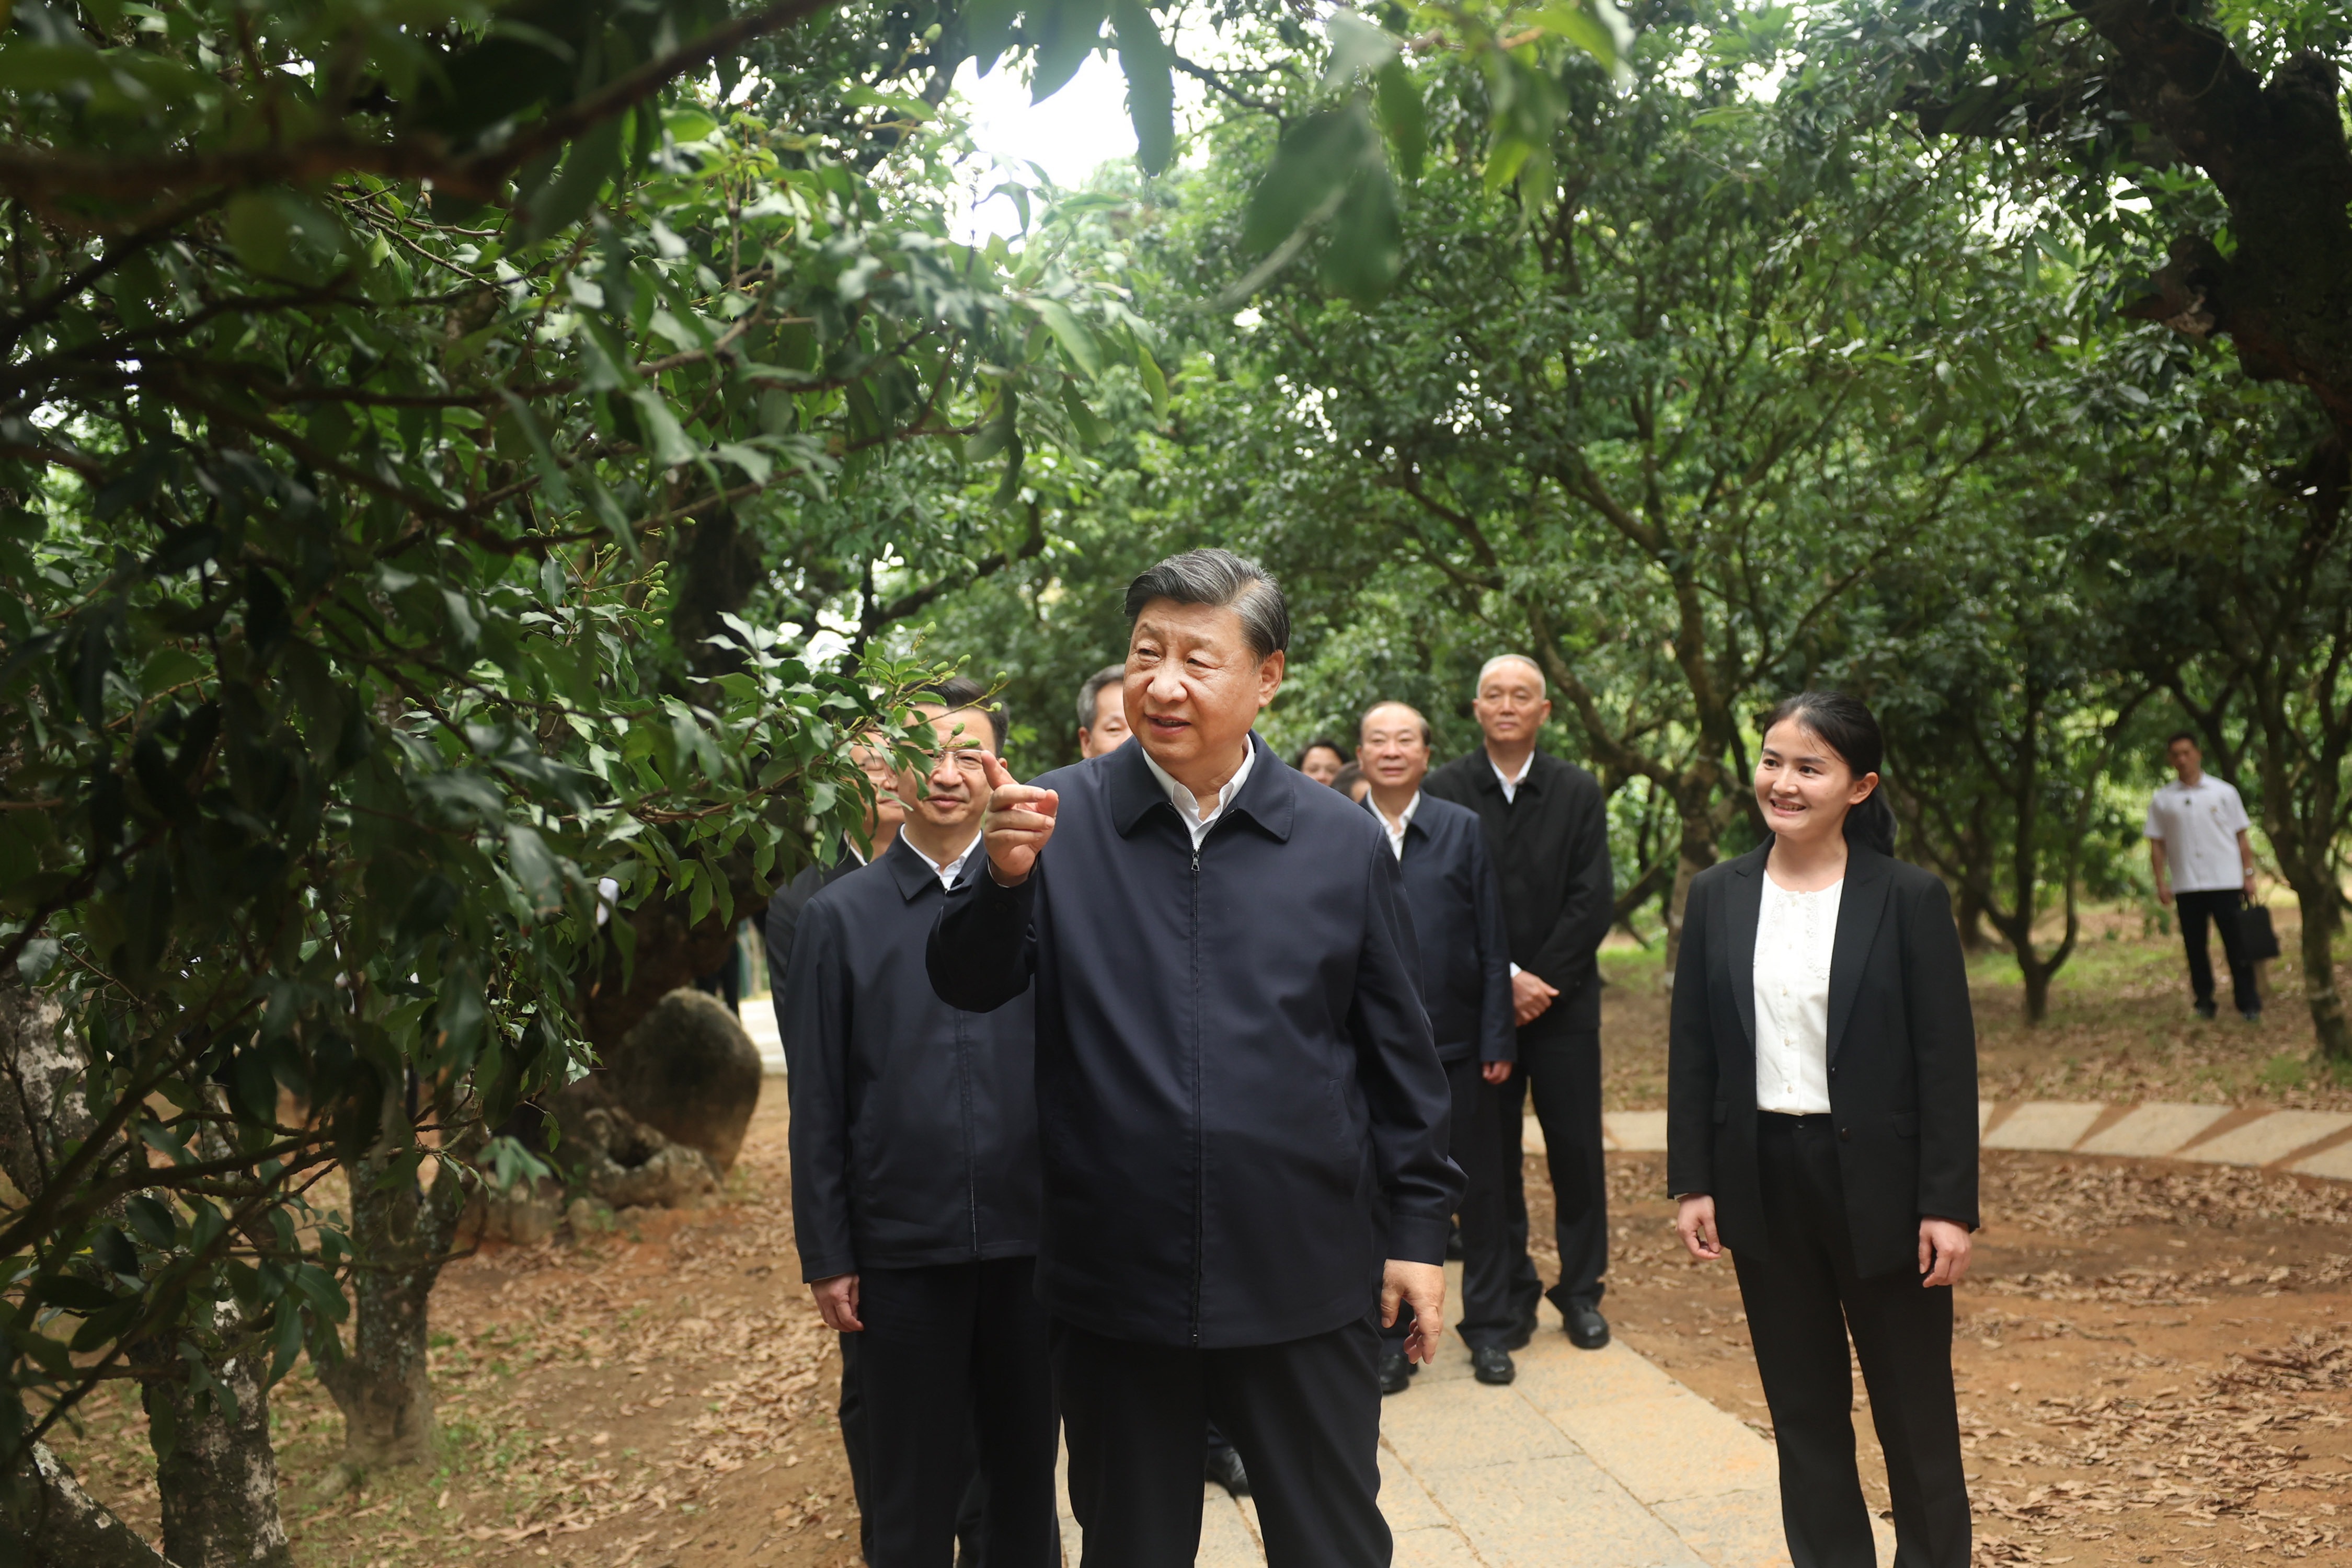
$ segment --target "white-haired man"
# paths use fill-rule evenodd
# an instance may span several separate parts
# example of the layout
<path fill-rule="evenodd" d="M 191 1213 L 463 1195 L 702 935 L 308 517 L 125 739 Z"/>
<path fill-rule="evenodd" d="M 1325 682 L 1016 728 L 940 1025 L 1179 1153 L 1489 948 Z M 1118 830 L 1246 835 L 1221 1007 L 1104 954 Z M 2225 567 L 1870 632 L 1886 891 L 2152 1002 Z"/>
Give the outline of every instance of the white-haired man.
<path fill-rule="evenodd" d="M 1573 1343 L 1601 1349 L 1611 1335 L 1599 1308 L 1607 1259 L 1606 1190 L 1601 1136 L 1600 989 L 1595 954 L 1613 918 L 1613 892 L 1604 795 L 1589 771 L 1538 749 L 1538 736 L 1551 711 L 1543 673 L 1530 657 L 1507 653 L 1489 660 L 1480 672 L 1472 708 L 1485 736 L 1483 747 L 1432 773 L 1423 787 L 1429 795 L 1466 807 L 1478 814 L 1499 875 L 1509 942 L 1519 1071 L 1507 1082 L 1506 1128 L 1517 1127 L 1529 1095 L 1543 1130 L 1554 1194 L 1561 1278 L 1549 1293 Z M 1540 1281 L 1526 1249 L 1528 1228 L 1520 1160 L 1505 1152 L 1506 1203 L 1515 1252 L 1512 1299 L 1518 1319 L 1510 1345 L 1523 1345 L 1533 1331 Z"/>

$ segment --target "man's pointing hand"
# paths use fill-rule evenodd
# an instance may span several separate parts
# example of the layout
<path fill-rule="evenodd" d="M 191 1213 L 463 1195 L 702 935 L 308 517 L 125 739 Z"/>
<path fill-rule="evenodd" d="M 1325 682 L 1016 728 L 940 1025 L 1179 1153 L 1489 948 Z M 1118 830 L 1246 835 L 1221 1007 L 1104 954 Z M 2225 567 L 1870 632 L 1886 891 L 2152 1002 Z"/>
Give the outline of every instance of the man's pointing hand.
<path fill-rule="evenodd" d="M 983 824 L 984 841 L 992 876 L 1002 886 L 1014 886 L 1025 881 L 1053 831 L 1058 807 L 1058 792 L 1019 784 L 997 756 L 983 752 L 981 757 L 991 792 Z"/>

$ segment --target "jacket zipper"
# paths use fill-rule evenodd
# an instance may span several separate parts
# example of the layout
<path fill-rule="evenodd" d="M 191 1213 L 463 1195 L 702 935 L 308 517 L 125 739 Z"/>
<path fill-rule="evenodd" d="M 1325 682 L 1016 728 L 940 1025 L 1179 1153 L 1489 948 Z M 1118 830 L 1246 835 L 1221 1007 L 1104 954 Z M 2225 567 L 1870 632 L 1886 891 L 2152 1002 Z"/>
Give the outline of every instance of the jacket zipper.
<path fill-rule="evenodd" d="M 1196 1151 L 1194 1260 L 1190 1327 L 1192 1343 L 1196 1349 L 1200 1343 L 1205 1249 L 1206 1151 L 1202 1020 L 1200 882 L 1202 842 L 1196 839 L 1192 847 L 1192 861 L 1190 956 L 1193 998 L 1194 1047 L 1193 1084 Z"/>

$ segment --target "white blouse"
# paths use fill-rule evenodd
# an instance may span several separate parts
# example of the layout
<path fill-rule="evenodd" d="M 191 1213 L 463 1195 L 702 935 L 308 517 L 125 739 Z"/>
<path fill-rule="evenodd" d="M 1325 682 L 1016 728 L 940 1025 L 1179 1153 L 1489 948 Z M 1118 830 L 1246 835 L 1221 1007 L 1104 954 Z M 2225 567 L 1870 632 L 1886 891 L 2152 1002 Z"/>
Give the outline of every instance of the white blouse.
<path fill-rule="evenodd" d="M 1828 1113 L 1831 1110 L 1828 1067 L 1828 1002 L 1833 944 L 1843 882 L 1811 894 L 1783 890 L 1765 873 L 1753 961 L 1756 1039 L 1757 1103 L 1759 1110 L 1800 1114 Z"/>

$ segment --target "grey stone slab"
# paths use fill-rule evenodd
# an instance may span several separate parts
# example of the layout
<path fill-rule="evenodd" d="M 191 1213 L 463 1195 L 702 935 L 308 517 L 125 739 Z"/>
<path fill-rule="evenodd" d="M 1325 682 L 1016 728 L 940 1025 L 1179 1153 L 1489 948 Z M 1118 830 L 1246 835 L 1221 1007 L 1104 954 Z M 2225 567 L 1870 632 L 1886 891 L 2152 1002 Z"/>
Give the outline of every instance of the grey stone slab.
<path fill-rule="evenodd" d="M 1983 1134 L 1997 1108 L 1996 1103 L 1986 1101 L 1979 1101 L 1979 1135 Z"/>
<path fill-rule="evenodd" d="M 2352 1180 L 2352 1144 L 2343 1144 L 2296 1162 L 2288 1168 L 2294 1171 L 2340 1180 Z"/>
<path fill-rule="evenodd" d="M 1449 1527 L 1437 1527 L 1395 1531 L 1394 1568 L 1480 1568 L 1480 1560 L 1465 1540 Z"/>
<path fill-rule="evenodd" d="M 1776 1451 L 1758 1433 L 1695 1394 L 1680 1389 L 1663 1396 L 1551 1410 L 1550 1418 L 1591 1458 L 1643 1505 L 1653 1506 L 1721 1491 L 1776 1487 L 1778 1483 Z"/>
<path fill-rule="evenodd" d="M 2152 1103 L 2134 1107 L 2112 1124 L 2079 1144 L 2079 1152 L 2126 1156 L 2157 1157 L 2171 1155 L 2229 1113 L 2227 1107 L 2169 1103 Z"/>
<path fill-rule="evenodd" d="M 1663 1504 L 1654 1511 L 1711 1568 L 1789 1568 L 1791 1560 L 1787 1548 L 1776 1481 L 1772 1486 L 1717 1492 Z"/>
<path fill-rule="evenodd" d="M 1563 1458 L 1575 1452 L 1565 1434 L 1511 1387 L 1492 1388 L 1465 1380 L 1456 1387 L 1419 1380 L 1412 1390 L 1385 1398 L 1381 1408 L 1381 1436 L 1414 1474 L 1433 1489 L 1435 1474 L 1516 1461 Z"/>
<path fill-rule="evenodd" d="M 2176 1157 L 2195 1162 L 2255 1166 L 2269 1164 L 2352 1125 L 2352 1113 L 2293 1110 L 2274 1112 L 2179 1152 Z"/>
<path fill-rule="evenodd" d="M 1381 1483 L 1380 1507 L 1392 1531 L 1401 1534 L 1432 1529 L 1451 1529 L 1449 1522 L 1422 1483 L 1385 1441 L 1378 1453 Z"/>
<path fill-rule="evenodd" d="M 1681 1389 L 1682 1384 L 1619 1341 L 1598 1352 L 1579 1351 L 1561 1333 L 1539 1333 L 1528 1348 L 1516 1354 L 1518 1375 L 1513 1388 L 1548 1416 L 1576 1407 L 1664 1397 Z"/>
<path fill-rule="evenodd" d="M 1705 1568 L 1704 1561 L 1671 1529 L 1581 1457 L 1562 1457 L 1460 1469 L 1429 1478 L 1433 1492 L 1486 1568 L 1559 1568 L 1562 1564 L 1607 1564 L 1611 1568 Z"/>
<path fill-rule="evenodd" d="M 1984 1138 L 1984 1146 L 2002 1149 L 2060 1151 L 2071 1150 L 2106 1110 L 2105 1104 L 2053 1102 L 2029 1102 L 2020 1105 Z"/>
<path fill-rule="evenodd" d="M 1605 1113 L 1603 1118 L 1604 1148 L 1621 1152 L 1663 1152 L 1667 1148 L 1666 1113 L 1663 1111 L 1619 1111 Z"/>
<path fill-rule="evenodd" d="M 1255 1511 L 1248 1500 L 1236 1500 L 1211 1482 L 1204 1498 L 1201 1542 L 1195 1560 L 1200 1568 L 1263 1568 L 1265 1559 L 1255 1525 Z"/>

